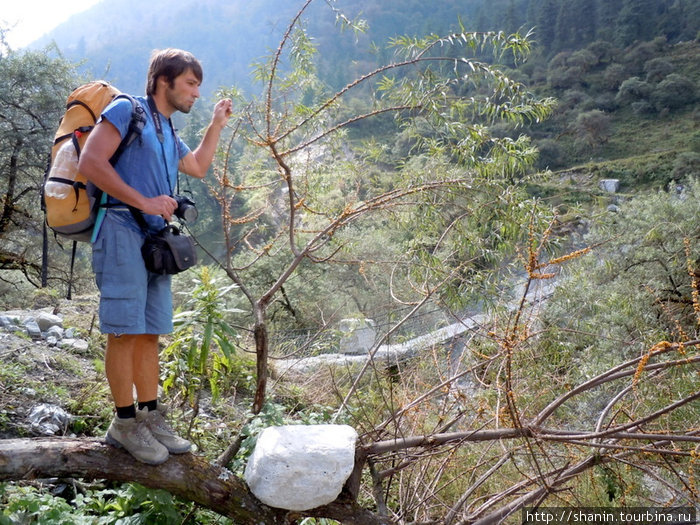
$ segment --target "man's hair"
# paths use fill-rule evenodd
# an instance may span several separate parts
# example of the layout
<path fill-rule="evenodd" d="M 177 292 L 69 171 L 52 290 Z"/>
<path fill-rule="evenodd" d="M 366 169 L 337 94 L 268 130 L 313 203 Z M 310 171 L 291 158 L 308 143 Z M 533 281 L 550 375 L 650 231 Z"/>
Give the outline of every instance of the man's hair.
<path fill-rule="evenodd" d="M 174 84 L 175 78 L 190 69 L 201 84 L 203 77 L 203 73 L 201 65 L 197 59 L 189 52 L 178 49 L 168 48 L 170 49 L 156 50 L 152 53 L 149 67 L 146 91 L 147 95 L 154 95 L 156 91 L 158 77 L 165 76 L 171 88 Z"/>

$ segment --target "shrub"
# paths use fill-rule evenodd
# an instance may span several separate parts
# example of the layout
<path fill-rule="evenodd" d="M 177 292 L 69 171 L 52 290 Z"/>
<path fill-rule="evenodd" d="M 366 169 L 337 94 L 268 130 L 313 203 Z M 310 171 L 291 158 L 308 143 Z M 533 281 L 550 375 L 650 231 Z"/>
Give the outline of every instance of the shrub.
<path fill-rule="evenodd" d="M 595 105 L 597 109 L 604 111 L 610 112 L 615 111 L 618 107 L 614 94 L 610 93 L 603 93 L 596 97 L 595 101 Z"/>
<path fill-rule="evenodd" d="M 551 87 L 557 89 L 566 89 L 579 86 L 584 83 L 583 72 L 580 67 L 562 67 L 550 70 L 547 79 Z"/>
<path fill-rule="evenodd" d="M 579 114 L 575 122 L 574 127 L 578 138 L 582 140 L 590 146 L 595 146 L 603 143 L 607 141 L 610 135 L 610 130 L 611 116 L 599 110 L 591 110 Z"/>
<path fill-rule="evenodd" d="M 567 66 L 567 61 L 571 53 L 567 51 L 559 53 L 552 58 L 549 62 L 548 67 L 551 70 L 558 69 Z"/>
<path fill-rule="evenodd" d="M 655 109 L 653 105 L 645 100 L 634 102 L 630 105 L 633 111 L 636 115 L 649 115 L 655 113 Z"/>
<path fill-rule="evenodd" d="M 565 158 L 563 150 L 557 141 L 550 139 L 545 139 L 538 141 L 536 145 L 539 151 L 539 155 L 537 163 L 537 169 L 541 170 L 562 168 L 565 164 Z"/>
<path fill-rule="evenodd" d="M 645 63 L 644 70 L 646 73 L 646 81 L 652 83 L 657 83 L 661 81 L 674 71 L 674 66 L 665 58 L 653 58 Z"/>
<path fill-rule="evenodd" d="M 629 77 L 626 68 L 621 64 L 614 63 L 616 64 L 610 64 L 605 70 L 603 74 L 603 86 L 612 90 L 618 90 L 625 79 Z"/>
<path fill-rule="evenodd" d="M 615 53 L 616 48 L 610 42 L 602 40 L 596 40 L 588 45 L 586 49 L 595 56 L 598 63 L 603 62 L 607 62 L 611 61 Z"/>
<path fill-rule="evenodd" d="M 636 101 L 648 99 L 652 92 L 652 86 L 646 82 L 641 80 L 637 77 L 630 77 L 621 84 L 616 98 L 617 102 L 622 105 L 626 105 Z"/>
<path fill-rule="evenodd" d="M 584 71 L 588 71 L 595 66 L 598 62 L 597 57 L 589 50 L 584 49 L 575 52 L 568 58 L 567 64 L 572 67 L 577 67 Z"/>
<path fill-rule="evenodd" d="M 689 140 L 690 150 L 696 153 L 700 153 L 700 131 L 695 131 Z"/>
<path fill-rule="evenodd" d="M 583 91 L 578 89 L 572 89 L 565 91 L 561 98 L 561 103 L 560 107 L 562 110 L 571 109 L 589 104 L 591 101 L 591 97 Z"/>
<path fill-rule="evenodd" d="M 676 158 L 673 163 L 673 171 L 672 173 L 674 178 L 679 180 L 689 176 L 697 176 L 700 172 L 700 153 L 692 152 L 681 152 Z"/>
<path fill-rule="evenodd" d="M 697 90 L 694 82 L 684 76 L 672 73 L 656 87 L 651 94 L 651 98 L 653 103 L 658 110 L 665 108 L 673 110 L 694 103 L 697 98 Z"/>

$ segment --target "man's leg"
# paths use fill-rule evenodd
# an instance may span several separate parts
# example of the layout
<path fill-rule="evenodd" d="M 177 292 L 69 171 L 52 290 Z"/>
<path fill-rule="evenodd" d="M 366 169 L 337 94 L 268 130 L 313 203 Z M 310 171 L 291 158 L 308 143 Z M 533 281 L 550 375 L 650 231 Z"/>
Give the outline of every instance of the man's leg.
<path fill-rule="evenodd" d="M 153 392 L 157 395 L 158 376 L 157 357 L 157 335 L 153 345 L 154 336 L 134 335 L 125 334 L 120 336 L 109 334 L 105 356 L 105 369 L 112 396 L 117 409 L 117 414 L 108 430 L 106 438 L 107 442 L 118 447 L 123 447 L 138 460 L 150 464 L 158 464 L 164 462 L 169 456 L 167 449 L 155 438 L 145 424 L 138 420 L 134 409 L 133 386 L 137 384 L 137 391 Z M 155 346 L 155 375 L 152 369 L 152 358 L 148 359 L 142 356 L 152 354 Z M 120 412 L 127 417 L 119 417 Z"/>
<path fill-rule="evenodd" d="M 118 336 L 109 333 L 105 358 L 105 370 L 114 401 L 116 406 L 120 407 L 133 404 L 133 387 L 136 386 L 138 400 L 144 402 L 157 399 L 159 376 L 158 347 L 158 335 L 148 334 L 140 334 L 134 335 L 126 334 Z"/>
<path fill-rule="evenodd" d="M 138 402 L 157 401 L 159 378 L 159 336 L 154 334 L 142 334 L 135 337 L 133 357 L 133 382 L 136 388 Z"/>
<path fill-rule="evenodd" d="M 112 347 L 108 346 L 108 379 L 117 407 L 123 406 L 121 402 L 133 403 L 132 387 L 135 385 L 139 404 L 136 419 L 143 422 L 157 441 L 163 445 L 171 453 L 179 454 L 191 451 L 191 443 L 177 435 L 165 419 L 167 407 L 157 401 L 159 378 L 159 336 L 151 334 L 139 334 L 117 337 L 111 336 Z M 123 354 L 123 358 L 116 357 L 121 350 L 126 350 Z M 124 377 L 130 377 L 128 386 Z"/>

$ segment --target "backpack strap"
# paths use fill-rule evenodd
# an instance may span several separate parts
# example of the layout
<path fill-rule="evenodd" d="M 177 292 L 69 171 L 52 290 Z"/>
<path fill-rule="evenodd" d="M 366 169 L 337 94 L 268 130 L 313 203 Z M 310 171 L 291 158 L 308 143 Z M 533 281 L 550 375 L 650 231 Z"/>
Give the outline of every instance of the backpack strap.
<path fill-rule="evenodd" d="M 110 164 L 115 165 L 126 148 L 132 144 L 135 139 L 140 138 L 144 127 L 146 123 L 146 116 L 144 108 L 130 95 L 123 93 L 116 96 L 112 101 L 122 98 L 129 100 L 132 105 L 132 112 L 128 130 L 124 138 L 113 155 L 110 159 Z"/>
<path fill-rule="evenodd" d="M 113 166 L 116 164 L 122 154 L 137 138 L 140 139 L 146 122 L 146 114 L 144 109 L 138 101 L 133 97 L 125 93 L 122 93 L 114 97 L 113 101 L 122 98 L 129 100 L 132 105 L 132 111 L 128 129 L 126 134 L 120 143 L 117 149 L 108 162 Z M 109 196 L 101 192 L 96 197 L 99 201 L 97 215 L 90 242 L 94 243 L 98 234 L 107 208 L 116 205 L 109 202 Z"/>

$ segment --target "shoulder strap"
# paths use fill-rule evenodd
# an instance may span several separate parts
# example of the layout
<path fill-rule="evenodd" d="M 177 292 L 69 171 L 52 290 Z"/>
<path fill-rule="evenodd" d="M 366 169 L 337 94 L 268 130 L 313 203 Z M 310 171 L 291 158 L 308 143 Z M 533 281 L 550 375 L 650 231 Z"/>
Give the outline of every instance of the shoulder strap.
<path fill-rule="evenodd" d="M 132 105 L 132 112 L 128 130 L 126 135 L 113 155 L 110 159 L 110 162 L 113 166 L 117 162 L 121 155 L 127 147 L 131 145 L 135 139 L 140 137 L 146 122 L 145 110 L 135 98 L 127 94 L 123 93 L 116 96 L 113 100 L 116 100 L 122 98 L 129 100 Z"/>

